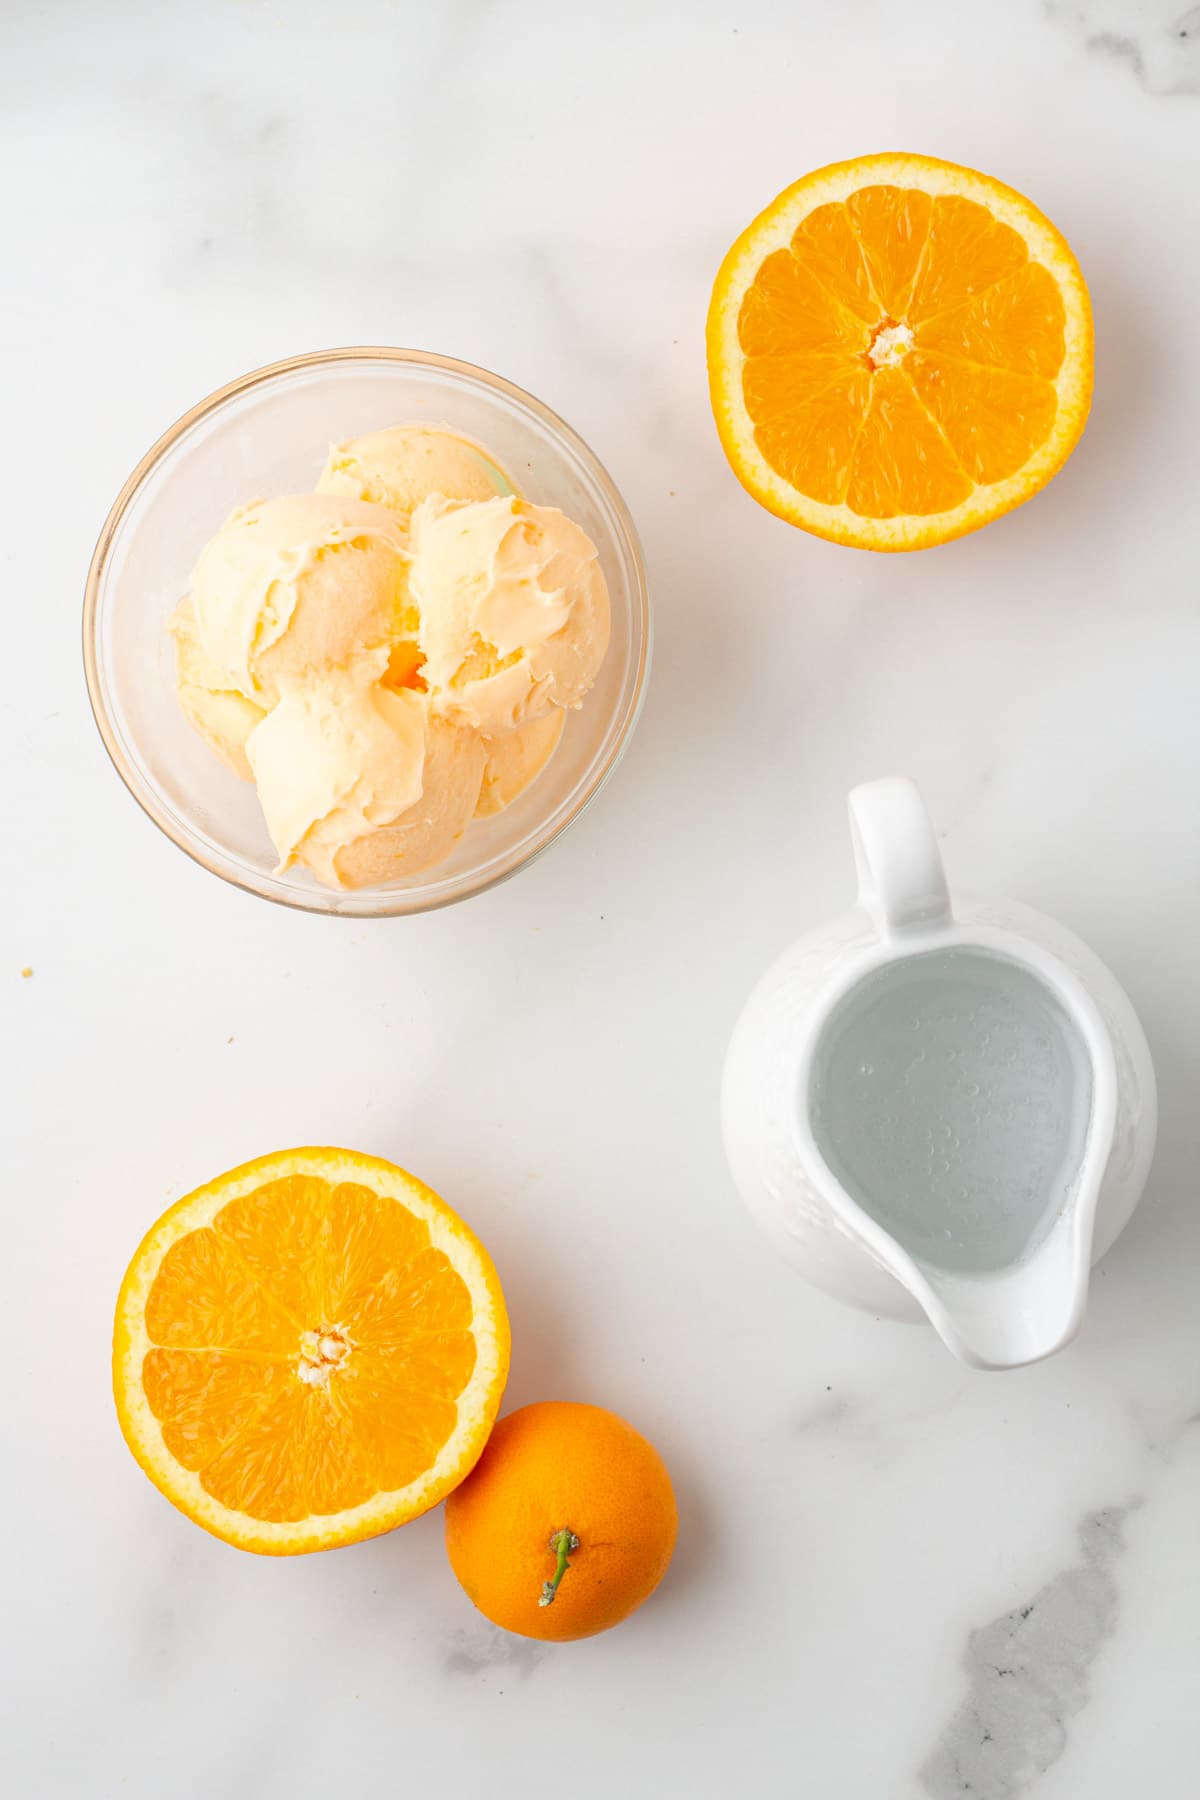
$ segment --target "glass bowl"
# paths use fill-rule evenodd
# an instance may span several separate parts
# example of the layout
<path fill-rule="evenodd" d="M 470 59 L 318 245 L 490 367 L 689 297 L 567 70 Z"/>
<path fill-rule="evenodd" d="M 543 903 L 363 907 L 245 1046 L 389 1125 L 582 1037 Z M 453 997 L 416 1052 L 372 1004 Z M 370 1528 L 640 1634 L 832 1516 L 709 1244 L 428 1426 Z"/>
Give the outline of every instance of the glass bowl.
<path fill-rule="evenodd" d="M 363 346 L 297 356 L 245 375 L 200 402 L 159 439 L 131 474 L 103 526 L 88 575 L 84 611 L 84 656 L 89 695 L 100 732 L 118 773 L 142 808 L 176 845 L 213 874 L 266 899 L 313 912 L 362 918 L 431 910 L 480 892 L 525 867 L 577 817 L 612 771 L 637 717 L 649 663 L 650 625 L 644 566 L 633 521 L 612 479 L 581 439 L 546 406 L 502 378 L 453 359 L 411 350 Z M 312 490 L 331 442 L 399 423 L 446 424 L 490 448 L 530 500 L 562 508 L 595 542 L 611 595 L 612 640 L 592 691 L 568 719 L 559 747 L 544 771 L 501 815 L 473 823 L 448 859 L 432 868 L 392 884 L 343 892 L 324 889 L 302 868 L 280 875 L 253 786 L 227 772 L 187 722 L 176 699 L 168 617 L 186 590 L 198 553 L 236 505 L 257 497 Z"/>

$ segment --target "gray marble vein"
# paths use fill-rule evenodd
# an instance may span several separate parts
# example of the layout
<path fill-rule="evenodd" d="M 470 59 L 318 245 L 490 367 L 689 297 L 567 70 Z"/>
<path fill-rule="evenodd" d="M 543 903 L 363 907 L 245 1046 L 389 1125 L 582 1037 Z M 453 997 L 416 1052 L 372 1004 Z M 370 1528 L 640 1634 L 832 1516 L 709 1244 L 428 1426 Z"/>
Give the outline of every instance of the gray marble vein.
<path fill-rule="evenodd" d="M 451 1676 L 481 1677 L 493 1673 L 510 1674 L 522 1681 L 527 1679 L 551 1650 L 552 1646 L 505 1632 L 481 1619 L 470 1629 L 455 1630 L 451 1645 L 444 1657 L 445 1672 Z"/>
<path fill-rule="evenodd" d="M 1088 1702 L 1088 1668 L 1115 1627 L 1118 1601 L 1113 1568 L 1123 1546 L 1122 1525 L 1132 1506 L 1088 1514 L 1080 1528 L 1082 1561 L 1053 1578 L 1026 1603 L 971 1633 L 965 1658 L 970 1689 L 919 1775 L 931 1800 L 1015 1800 L 1060 1757 L 1067 1743 L 1067 1721 Z"/>
<path fill-rule="evenodd" d="M 1089 51 L 1124 62 L 1151 94 L 1200 96 L 1200 5 L 1181 9 L 1179 0 L 1046 0 L 1046 16 L 1069 27 Z"/>

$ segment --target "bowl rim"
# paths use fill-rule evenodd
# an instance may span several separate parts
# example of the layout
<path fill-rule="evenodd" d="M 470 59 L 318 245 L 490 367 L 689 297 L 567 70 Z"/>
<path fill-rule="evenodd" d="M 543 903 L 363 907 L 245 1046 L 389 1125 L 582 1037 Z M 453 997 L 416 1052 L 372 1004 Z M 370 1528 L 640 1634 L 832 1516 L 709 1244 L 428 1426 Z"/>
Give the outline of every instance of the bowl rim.
<path fill-rule="evenodd" d="M 213 390 L 177 418 L 139 459 L 112 503 L 95 544 L 86 578 L 82 623 L 84 673 L 92 713 L 107 754 L 128 792 L 151 822 L 196 864 L 230 885 L 261 900 L 315 915 L 359 921 L 432 912 L 477 896 L 503 883 L 541 856 L 586 809 L 617 766 L 637 722 L 644 700 L 652 649 L 652 622 L 644 556 L 633 517 L 610 473 L 587 442 L 558 413 L 520 386 L 479 365 L 434 352 L 399 346 L 352 345 L 302 353 L 255 368 Z M 534 415 L 579 457 L 608 504 L 627 543 L 634 580 L 632 598 L 641 629 L 634 675 L 617 734 L 608 754 L 568 812 L 515 861 L 459 892 L 426 899 L 419 891 L 398 893 L 389 901 L 387 889 L 350 890 L 346 905 L 329 904 L 320 893 L 271 894 L 209 856 L 202 845 L 185 840 L 125 755 L 108 710 L 99 664 L 97 629 L 100 593 L 115 538 L 132 502 L 167 452 L 198 422 L 233 399 L 297 371 L 355 361 L 377 361 L 415 365 L 452 375 L 501 395 Z M 354 895 L 380 894 L 381 905 L 359 908 L 351 902 Z"/>

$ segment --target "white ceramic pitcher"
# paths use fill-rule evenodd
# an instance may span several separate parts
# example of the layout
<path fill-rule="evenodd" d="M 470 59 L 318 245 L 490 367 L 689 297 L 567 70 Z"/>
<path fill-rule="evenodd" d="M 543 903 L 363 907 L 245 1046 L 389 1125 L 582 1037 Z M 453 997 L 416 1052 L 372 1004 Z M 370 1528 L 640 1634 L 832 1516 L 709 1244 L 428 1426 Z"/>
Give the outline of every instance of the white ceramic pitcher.
<path fill-rule="evenodd" d="M 799 941 L 766 973 L 746 1005 L 729 1048 L 723 1085 L 723 1127 L 729 1163 L 744 1201 L 785 1257 L 824 1292 L 881 1316 L 929 1320 L 953 1353 L 979 1369 L 1011 1368 L 1049 1356 L 1072 1339 L 1085 1310 L 1090 1267 L 1115 1241 L 1141 1196 L 1153 1153 L 1157 1115 L 1155 1078 L 1146 1040 L 1130 1002 L 1111 973 L 1085 945 L 1053 920 L 1014 902 L 950 898 L 932 826 L 915 785 L 894 777 L 856 788 L 848 801 L 860 892 L 856 909 Z M 914 957 L 963 949 L 991 957 L 1032 977 L 1072 1031 L 1091 1082 L 1078 1156 L 1065 1170 L 1037 1237 L 1011 1261 L 981 1269 L 942 1266 L 943 1261 L 905 1247 L 836 1177 L 814 1134 L 813 1095 L 831 1016 L 868 978 Z"/>

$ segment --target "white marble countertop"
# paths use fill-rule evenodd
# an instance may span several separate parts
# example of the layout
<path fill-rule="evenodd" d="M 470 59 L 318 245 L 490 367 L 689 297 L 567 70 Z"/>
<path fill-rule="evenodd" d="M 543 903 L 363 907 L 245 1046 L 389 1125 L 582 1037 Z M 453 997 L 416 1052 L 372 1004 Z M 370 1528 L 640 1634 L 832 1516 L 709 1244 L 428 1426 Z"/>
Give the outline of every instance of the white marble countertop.
<path fill-rule="evenodd" d="M 0 553 L 6 611 L 4 968 L 7 1549 L 0 1781 L 14 1800 L 326 1800 L 326 1796 L 821 1796 L 821 1800 L 1185 1800 L 1197 1791 L 1193 1720 L 1200 1649 L 1200 1205 L 1196 477 L 1200 252 L 1200 14 L 1131 0 L 607 5 L 221 0 L 205 5 L 8 2 L 0 19 L 6 342 Z M 149 827 L 110 769 L 88 713 L 77 642 L 84 572 L 105 508 L 145 446 L 192 401 L 240 371 L 299 350 L 356 341 L 430 346 L 500 370 L 562 411 L 608 462 L 644 534 L 656 611 L 657 663 L 630 756 L 588 816 L 518 881 L 446 914 L 365 926 L 286 914 L 216 883 Z M 602 1639 L 550 1649 L 502 1636 L 471 1610 L 444 1561 L 438 1515 L 357 1549 L 280 1563 L 230 1551 L 175 1514 L 134 1468 L 112 1417 L 107 1350 L 117 1281 L 144 1227 L 174 1196 L 257 1151 L 309 1140 L 351 1143 L 413 1166 L 465 1213 L 497 1256 L 515 1323 L 510 1404 L 562 1395 L 613 1405 L 659 1443 L 677 1479 L 683 1526 L 674 1568 L 652 1605 Z M 808 1291 L 752 1229 L 726 1177 L 714 1104 L 724 1043 L 748 985 L 783 943 L 848 900 L 847 787 L 889 770 L 917 777 L 938 820 L 952 880 L 1019 896 L 1060 916 L 1110 961 L 1144 1017 L 1162 1084 L 1161 1150 L 1143 1209 L 1097 1276 L 1084 1333 L 1059 1359 L 990 1378 L 957 1366 L 928 1330 L 876 1324 Z M 1048 492 L 1007 520 L 932 554 L 881 559 L 820 543 L 769 518 L 738 488 L 718 449 L 706 399 L 701 328 L 713 271 L 732 236 L 789 179 L 828 160 L 878 148 L 919 148 L 989 170 L 1032 195 L 1070 236 L 1092 285 L 1099 381 L 1086 440 Z"/>

